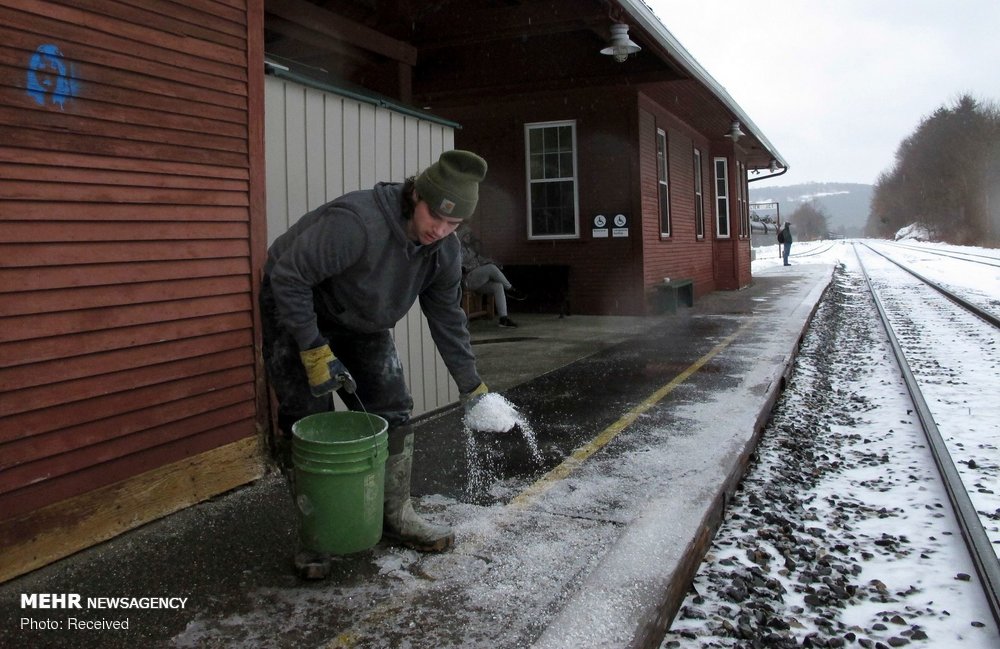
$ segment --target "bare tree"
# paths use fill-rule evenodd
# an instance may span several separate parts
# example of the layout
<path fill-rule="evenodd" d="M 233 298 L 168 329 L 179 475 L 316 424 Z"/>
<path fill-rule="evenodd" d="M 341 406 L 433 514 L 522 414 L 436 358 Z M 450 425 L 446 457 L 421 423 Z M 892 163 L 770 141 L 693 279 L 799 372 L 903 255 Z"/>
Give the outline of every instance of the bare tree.
<path fill-rule="evenodd" d="M 828 224 L 828 215 L 822 207 L 814 201 L 811 200 L 800 205 L 787 219 L 793 226 L 793 235 L 796 240 L 804 241 L 809 240 L 816 240 L 828 238 L 829 231 Z"/>

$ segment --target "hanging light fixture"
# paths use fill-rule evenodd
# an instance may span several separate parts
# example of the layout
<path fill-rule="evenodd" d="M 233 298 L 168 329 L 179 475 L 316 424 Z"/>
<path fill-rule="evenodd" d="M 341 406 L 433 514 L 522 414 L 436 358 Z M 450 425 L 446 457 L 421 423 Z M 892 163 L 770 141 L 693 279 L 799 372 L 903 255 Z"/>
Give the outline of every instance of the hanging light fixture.
<path fill-rule="evenodd" d="M 629 25 L 622 23 L 617 23 L 610 25 L 611 37 L 606 47 L 600 50 L 601 54 L 612 56 L 616 62 L 622 63 L 627 59 L 629 55 L 639 52 L 642 48 L 631 40 L 628 36 Z"/>
<path fill-rule="evenodd" d="M 740 138 L 746 135 L 741 129 L 739 120 L 734 120 L 731 125 L 729 132 L 724 135 L 724 136 L 732 139 L 735 144 Z"/>

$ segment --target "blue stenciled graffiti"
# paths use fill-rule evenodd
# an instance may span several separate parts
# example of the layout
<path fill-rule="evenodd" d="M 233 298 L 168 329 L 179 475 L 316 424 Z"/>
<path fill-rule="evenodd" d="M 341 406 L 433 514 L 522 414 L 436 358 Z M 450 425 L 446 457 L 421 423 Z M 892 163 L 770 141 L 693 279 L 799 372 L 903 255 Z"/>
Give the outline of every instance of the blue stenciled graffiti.
<path fill-rule="evenodd" d="M 27 92 L 38 104 L 43 106 L 50 102 L 65 110 L 65 103 L 77 95 L 79 85 L 73 76 L 72 66 L 67 66 L 62 54 L 57 46 L 52 44 L 43 44 L 37 48 L 30 60 L 27 75 Z"/>

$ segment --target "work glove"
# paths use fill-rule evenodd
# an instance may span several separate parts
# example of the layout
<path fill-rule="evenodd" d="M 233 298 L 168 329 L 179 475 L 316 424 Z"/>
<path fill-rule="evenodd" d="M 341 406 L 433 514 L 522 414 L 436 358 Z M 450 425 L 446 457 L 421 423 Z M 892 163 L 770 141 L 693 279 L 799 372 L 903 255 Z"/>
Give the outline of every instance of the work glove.
<path fill-rule="evenodd" d="M 460 394 L 460 401 L 464 408 L 466 413 L 470 412 L 475 406 L 489 391 L 485 383 L 480 383 L 479 386 L 470 392 Z"/>
<path fill-rule="evenodd" d="M 356 389 L 356 383 L 344 364 L 334 356 L 328 344 L 323 345 L 300 352 L 300 356 L 307 375 L 312 395 L 318 397 L 328 394 L 343 387 L 348 393 L 354 393 Z"/>

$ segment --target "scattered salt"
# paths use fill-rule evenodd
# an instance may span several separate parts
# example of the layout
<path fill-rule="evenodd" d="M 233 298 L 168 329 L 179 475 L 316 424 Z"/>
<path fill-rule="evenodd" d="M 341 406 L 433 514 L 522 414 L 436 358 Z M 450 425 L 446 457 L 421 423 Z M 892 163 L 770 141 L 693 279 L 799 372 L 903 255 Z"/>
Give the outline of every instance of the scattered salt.
<path fill-rule="evenodd" d="M 465 415 L 463 420 L 466 436 L 466 450 L 468 465 L 468 477 L 467 492 L 472 493 L 480 493 L 486 490 L 501 477 L 495 471 L 501 460 L 491 452 L 489 443 L 481 445 L 484 440 L 477 440 L 477 433 L 508 433 L 519 430 L 535 461 L 540 465 L 543 461 L 543 457 L 538 446 L 533 429 L 525 418 L 512 403 L 498 393 L 486 393 Z"/>

